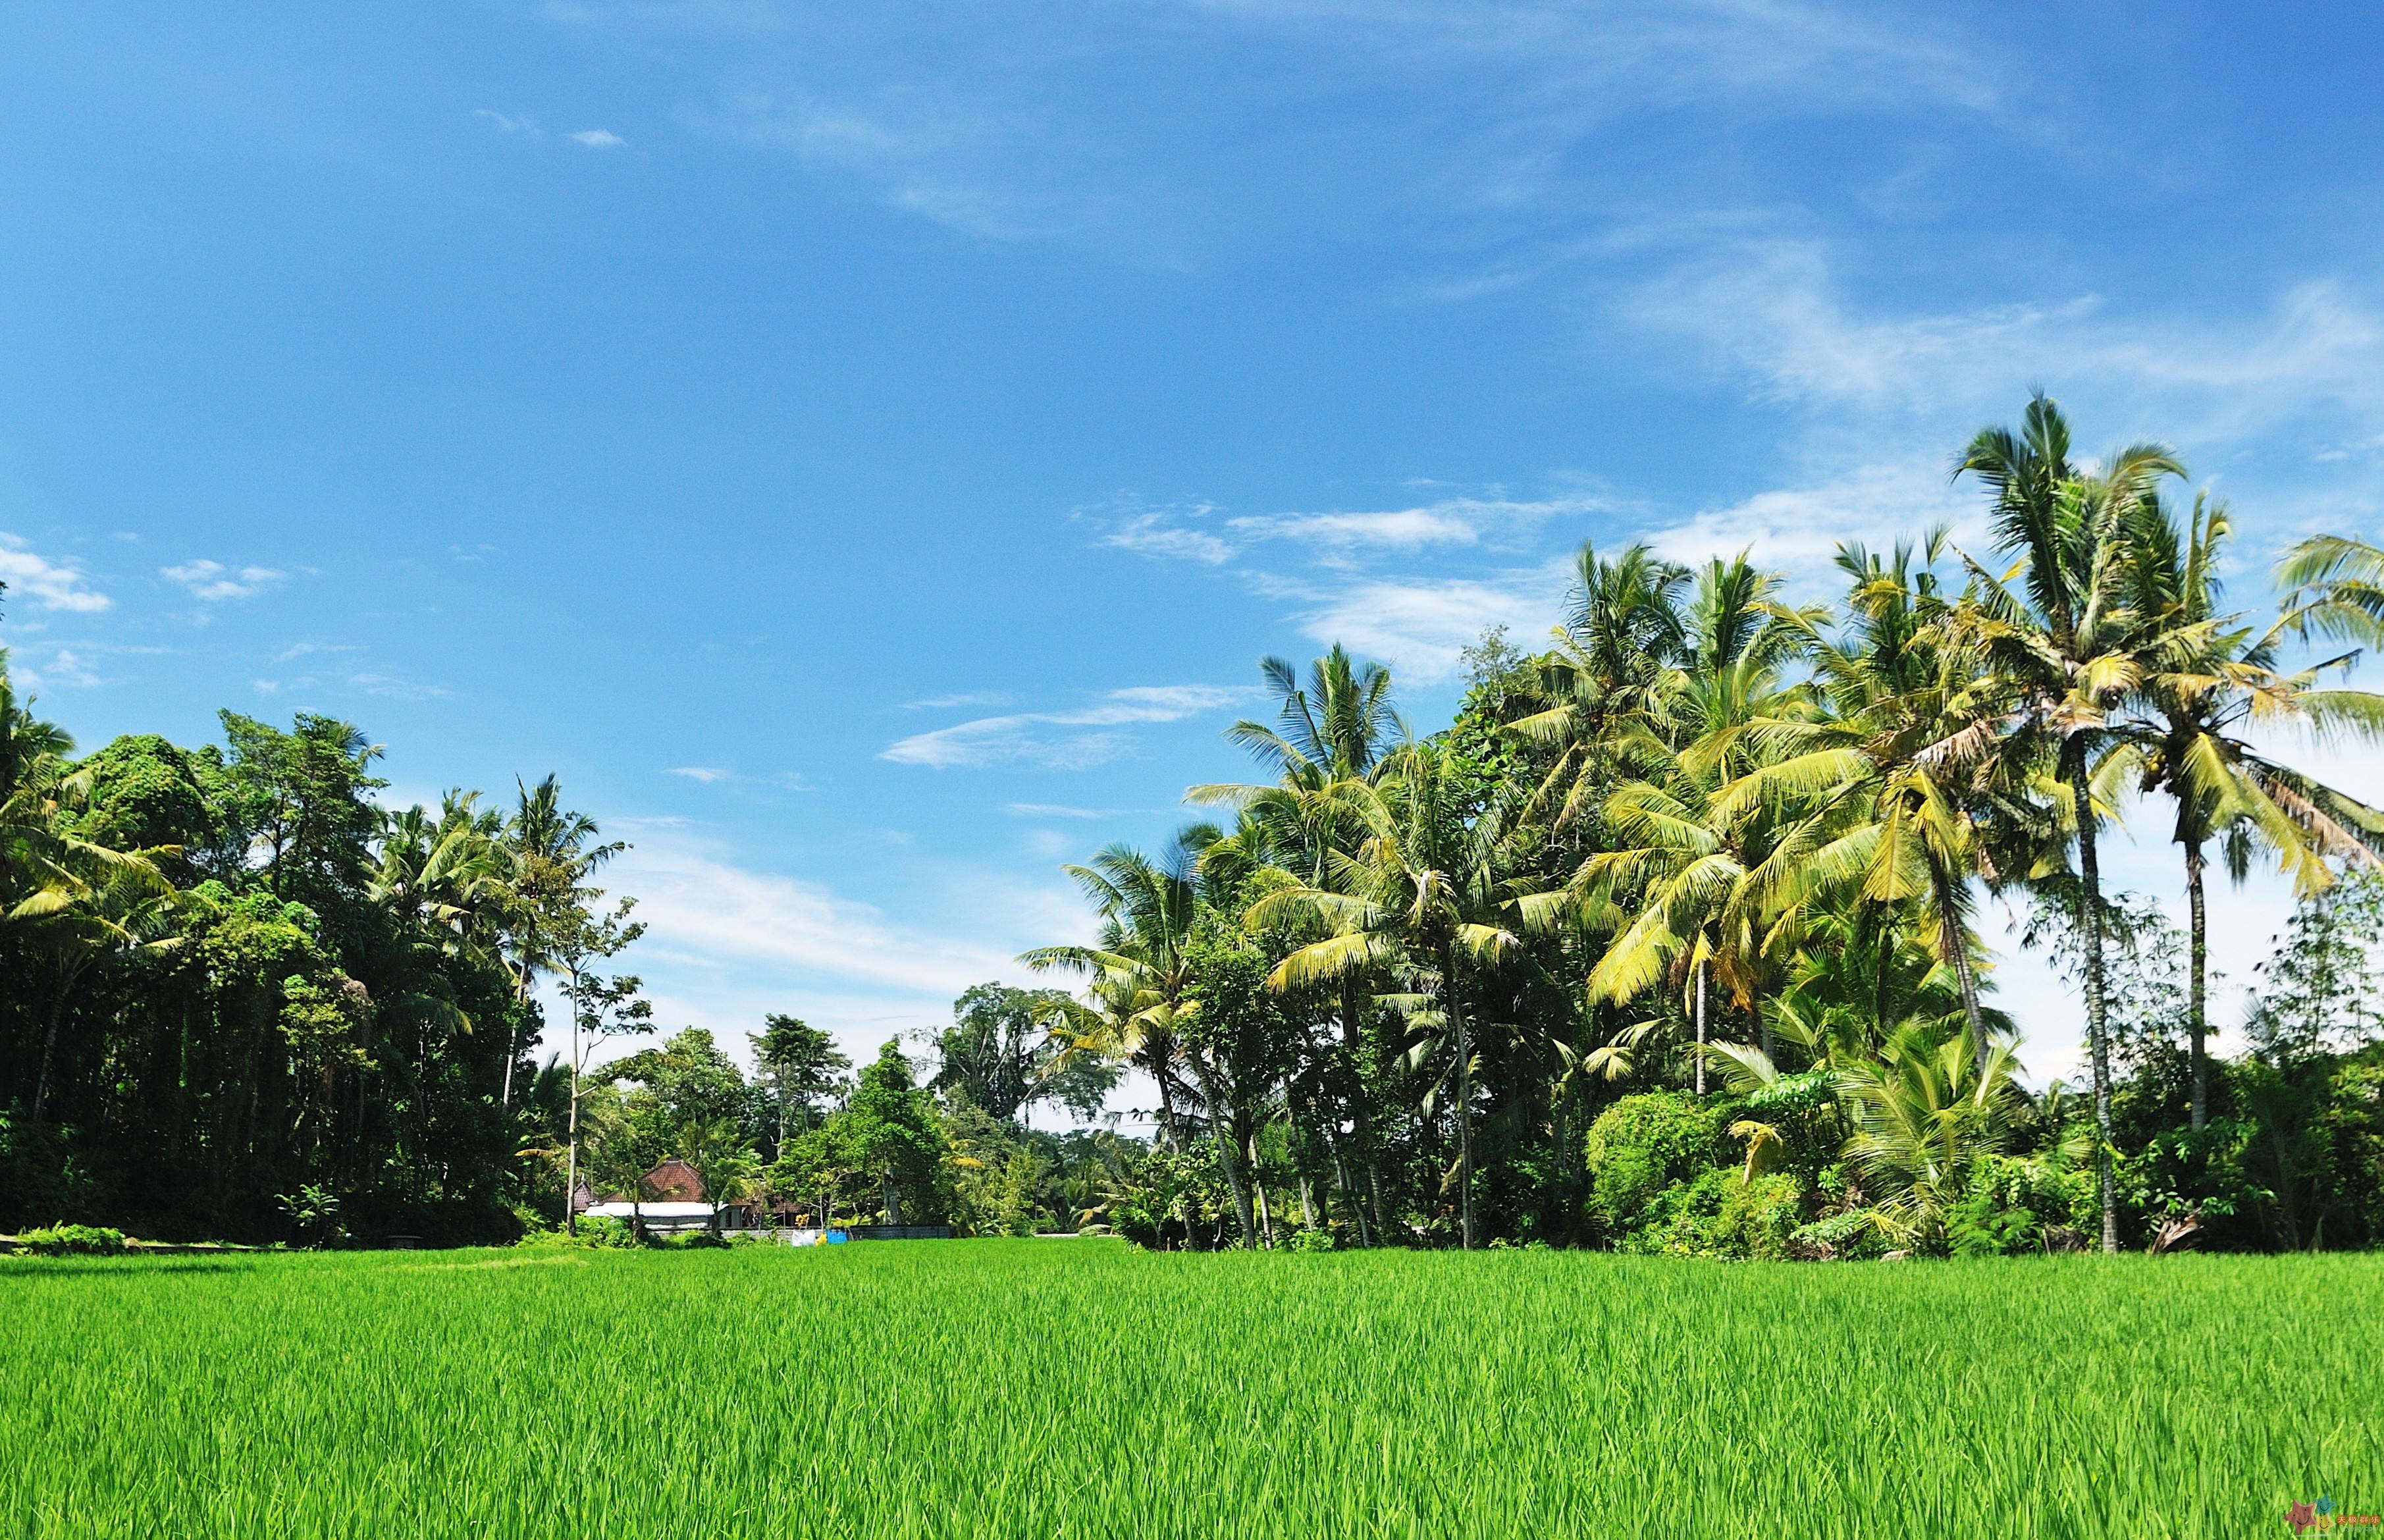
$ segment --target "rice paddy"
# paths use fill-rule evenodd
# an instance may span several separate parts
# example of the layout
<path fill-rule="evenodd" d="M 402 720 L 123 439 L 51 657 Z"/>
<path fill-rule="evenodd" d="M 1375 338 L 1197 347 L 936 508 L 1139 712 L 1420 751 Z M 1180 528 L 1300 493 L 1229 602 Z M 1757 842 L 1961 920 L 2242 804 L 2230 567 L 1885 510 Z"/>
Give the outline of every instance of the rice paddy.
<path fill-rule="evenodd" d="M 2384 1256 L 2129 1259 L 1953 1264 L 1721 1265 L 1563 1253 L 1155 1255 L 1104 1242 L 982 1241 L 671 1253 L 530 1251 L 3 1262 L 0 1530 L 21 1536 L 372 1536 L 1858 1535 L 2233 1536 L 2282 1532 L 2289 1504 L 2329 1497 L 2345 1515 L 2384 1510 Z"/>

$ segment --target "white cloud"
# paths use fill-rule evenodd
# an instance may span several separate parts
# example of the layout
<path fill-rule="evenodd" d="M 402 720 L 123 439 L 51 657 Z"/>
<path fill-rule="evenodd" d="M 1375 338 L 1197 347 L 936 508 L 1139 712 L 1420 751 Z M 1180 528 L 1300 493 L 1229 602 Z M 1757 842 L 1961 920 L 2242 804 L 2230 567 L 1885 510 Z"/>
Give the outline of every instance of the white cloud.
<path fill-rule="evenodd" d="M 1298 513 L 1239 516 L 1227 521 L 1228 528 L 1248 540 L 1292 540 L 1320 549 L 1343 560 L 1359 552 L 1388 551 L 1405 553 L 1442 546 L 1471 546 L 1525 540 L 1555 517 L 1585 515 L 1607 506 L 1601 500 L 1580 495 L 1521 502 L 1501 497 L 1458 496 L 1408 508 L 1375 511 Z"/>
<path fill-rule="evenodd" d="M 419 701 L 449 698 L 453 692 L 444 687 L 418 683 L 384 673 L 362 671 L 350 673 L 344 677 L 344 683 L 351 689 L 372 695 L 404 701 Z"/>
<path fill-rule="evenodd" d="M 1024 802 L 1005 803 L 1005 811 L 1016 816 L 1031 818 L 1057 818 L 1077 820 L 1096 820 L 1112 815 L 1110 810 L 1082 808 L 1060 804 Z"/>
<path fill-rule="evenodd" d="M 2183 444 L 2238 441 L 2314 409 L 2348 413 L 2357 434 L 2384 432 L 2384 294 L 2326 278 L 2286 287 L 2266 313 L 2219 318 L 2126 311 L 2092 293 L 2012 301 L 1930 313 L 1862 307 L 1848 298 L 1830 249 L 1819 241 L 1754 239 L 1721 245 L 1715 255 L 1686 261 L 1623 301 L 1624 318 L 1650 329 L 1693 339 L 1732 373 L 1749 378 L 1757 398 L 1939 424 L 2015 410 L 2015 396 L 2033 381 L 2050 381 L 2056 395 L 2093 393 L 2134 419 L 2159 424 L 2164 437 Z"/>
<path fill-rule="evenodd" d="M 1858 541 L 1882 552 L 1899 539 L 1917 539 L 1934 524 L 1946 524 L 1976 542 L 1980 502 L 1974 489 L 1955 486 L 1943 462 L 1917 461 L 1864 466 L 1810 487 L 1767 490 L 1723 508 L 1701 511 L 1683 522 L 1638 533 L 1661 555 L 1688 564 L 1748 551 L 1757 562 L 1797 576 L 1828 566 L 1842 541 Z"/>
<path fill-rule="evenodd" d="M 1021 972 L 1013 961 L 1015 948 L 915 931 L 888 922 L 880 911 L 798 878 L 752 871 L 721 859 L 710 845 L 680 835 L 643 836 L 606 870 L 606 886 L 639 897 L 637 914 L 649 927 L 641 946 L 741 970 L 752 964 L 774 964 L 813 975 L 871 986 L 899 994 L 950 999 L 973 983 Z"/>
<path fill-rule="evenodd" d="M 756 776 L 745 774 L 725 767 L 703 765 L 667 767 L 663 773 L 709 786 L 725 784 L 769 786 L 787 790 L 807 790 L 811 789 L 807 780 L 797 772 L 786 771 Z"/>
<path fill-rule="evenodd" d="M 1030 763 L 1055 769 L 1086 768 L 1124 756 L 1133 750 L 1131 736 L 1110 729 L 1126 726 L 1172 722 L 1226 705 L 1248 696 L 1248 690 L 1235 687 L 1185 685 L 1127 688 L 1110 691 L 1098 703 L 1073 711 L 1022 714 L 980 718 L 897 740 L 879 754 L 882 759 L 936 768 L 978 767 L 1003 763 Z"/>
<path fill-rule="evenodd" d="M 520 133 L 536 138 L 540 131 L 533 121 L 526 116 L 515 117 L 492 109 L 479 108 L 474 110 L 472 115 L 490 123 L 501 133 Z"/>
<path fill-rule="evenodd" d="M 1506 625 L 1522 645 L 1536 646 L 1559 617 L 1570 578 L 1570 558 L 1558 558 L 1539 566 L 1484 578 L 1385 578 L 1361 581 L 1312 590 L 1279 584 L 1277 591 L 1308 598 L 1313 604 L 1296 617 L 1303 634 L 1321 643 L 1341 642 L 1358 654 L 1384 660 L 1401 683 L 1437 684 L 1456 674 L 1462 652 L 1490 627 Z"/>
<path fill-rule="evenodd" d="M 9 599 L 31 599 L 46 609 L 74 613 L 97 613 L 110 608 L 111 598 L 90 588 L 85 574 L 71 560 L 53 561 L 35 553 L 19 538 L 0 532 L 0 581 L 7 585 Z"/>
<path fill-rule="evenodd" d="M 602 150 L 624 147 L 627 142 L 620 136 L 605 129 L 591 129 L 572 132 L 567 137 L 573 142 L 586 148 Z"/>
<path fill-rule="evenodd" d="M 1125 513 L 1097 543 L 1156 557 L 1190 560 L 1214 565 L 1231 560 L 1235 548 L 1226 540 L 1206 530 L 1186 527 L 1186 521 L 1201 520 L 1215 511 L 1214 504 L 1196 503 L 1175 507 L 1140 508 Z M 1079 516 L 1095 516 L 1080 511 Z"/>
<path fill-rule="evenodd" d="M 1202 502 L 1150 508 L 1127 499 L 1118 510 L 1079 509 L 1076 516 L 1107 526 L 1098 543 L 1155 556 L 1223 565 L 1252 545 L 1277 541 L 1303 548 L 1328 565 L 1346 565 L 1371 555 L 1415 553 L 1431 549 L 1507 547 L 1527 543 L 1549 520 L 1597 512 L 1608 506 L 1603 500 L 1577 494 L 1526 501 L 1494 495 L 1455 495 L 1402 508 L 1291 512 L 1230 516 L 1211 529 L 1199 526 L 1220 511 L 1217 504 Z"/>
<path fill-rule="evenodd" d="M 254 565 L 234 568 L 210 559 L 199 559 L 160 569 L 162 576 L 185 587 L 202 603 L 245 599 L 286 579 L 287 574 L 281 570 Z"/>
<path fill-rule="evenodd" d="M 968 692 L 951 694 L 902 702 L 896 708 L 902 710 L 948 709 L 963 706 L 1009 704 L 1015 698 L 1005 692 Z"/>

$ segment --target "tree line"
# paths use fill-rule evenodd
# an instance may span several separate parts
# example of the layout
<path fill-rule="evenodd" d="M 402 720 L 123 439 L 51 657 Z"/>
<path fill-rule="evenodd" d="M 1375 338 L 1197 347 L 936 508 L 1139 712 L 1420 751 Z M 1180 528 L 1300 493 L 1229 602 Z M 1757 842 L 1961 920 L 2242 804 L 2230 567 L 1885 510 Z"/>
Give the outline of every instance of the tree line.
<path fill-rule="evenodd" d="M 1157 1244 L 1564 1244 L 1719 1255 L 1813 1257 L 2125 1246 L 2359 1246 L 2384 1235 L 2384 1054 L 2373 1032 L 2383 814 L 2291 764 L 2293 741 L 2372 741 L 2384 731 L 2384 700 L 2344 677 L 2384 621 L 2384 552 L 2353 539 L 2309 537 L 2282 554 L 2266 619 L 2229 603 L 2234 515 L 2206 495 L 2180 502 L 2184 466 L 2157 443 L 2083 460 L 2059 406 L 2039 395 L 2018 428 L 1982 429 L 1954 462 L 1986 502 L 1993 551 L 1962 552 L 1942 529 L 1882 553 L 1841 546 L 1837 603 L 1805 603 L 1745 555 L 1683 567 L 1641 545 L 1580 552 L 1571 608 L 1545 651 L 1523 652 L 1495 632 L 1468 654 L 1469 689 L 1451 727 L 1419 738 L 1397 715 L 1390 674 L 1335 649 L 1308 670 L 1265 662 L 1278 716 L 1230 729 L 1264 777 L 1190 791 L 1220 812 L 1156 855 L 1116 845 L 1071 871 L 1103 918 L 1098 945 L 1045 948 L 1024 961 L 1085 981 L 1049 1017 L 1077 1051 L 1133 1064 L 1157 1088 L 1157 1146 L 1110 1216 Z M 2074 983 L 2081 1007 L 2088 1084 L 2027 1094 L 1978 923 L 1982 903 L 2011 904 Z M 2236 879 L 2265 860 L 2291 875 L 2303 903 L 2261 978 L 2241 1053 L 2211 1053 L 2205 895 L 2214 860 Z M 2175 847 L 2191 923 L 2180 938 L 2154 904 L 2105 888 L 2101 850 L 2129 813 L 2158 817 Z"/>
<path fill-rule="evenodd" d="M 1276 716 L 1228 730 L 1260 775 L 1188 793 L 1213 813 L 1155 854 L 1113 845 L 1070 870 L 1099 916 L 1097 943 L 1037 949 L 1020 961 L 1073 988 L 972 988 L 947 1027 L 854 1069 L 825 1032 L 775 1014 L 750 1038 L 750 1072 L 699 1029 L 593 1064 L 608 1040 L 656 1033 L 639 978 L 617 967 L 642 927 L 601 877 L 623 847 L 566 805 L 553 778 L 391 813 L 377 802 L 379 749 L 349 723 L 302 714 L 288 731 L 228 711 L 219 744 L 125 736 L 87 755 L 0 685 L 0 1223 L 104 1220 L 163 1238 L 503 1240 L 566 1223 L 573 1192 L 637 1198 L 656 1163 L 687 1161 L 709 1192 L 825 1220 L 950 1223 L 966 1234 L 1100 1226 L 1158 1247 L 1550 1244 L 1723 1256 L 1808 1257 L 2193 1245 L 2251 1248 L 2372 1245 L 2384 1230 L 2384 1051 L 2376 1031 L 2384 815 L 2293 764 L 2293 744 L 2384 734 L 2384 701 L 2346 677 L 2384 627 L 2384 550 L 2318 535 L 2282 553 L 2265 613 L 2229 601 L 2235 520 L 2158 444 L 2080 459 L 2057 405 L 2037 397 L 2018 428 L 1981 430 L 1955 463 L 1987 503 L 1992 550 L 1966 553 L 1940 530 L 1884 552 L 1842 547 L 1835 602 L 1808 602 L 1745 555 L 1685 567 L 1642 546 L 1581 551 L 1569 613 L 1537 651 L 1484 636 L 1453 723 L 1420 736 L 1397 714 L 1391 673 L 1335 648 L 1308 669 L 1265 660 Z M 2087 1082 L 2029 1093 L 1979 920 L 2005 905 L 2076 987 Z M 2212 1051 L 2205 891 L 2267 862 L 2291 875 L 2300 904 L 2259 975 L 2234 1052 Z M 2176 851 L 2188 925 L 2102 879 L 2103 841 L 2128 816 L 2154 817 Z M 1125 1073 L 1153 1096 L 1151 1137 L 1031 1128 L 1037 1103 L 1095 1120 Z"/>
<path fill-rule="evenodd" d="M 186 749 L 155 734 L 126 735 L 86 755 L 18 695 L 0 651 L 0 1227 L 99 1223 L 164 1240 L 502 1242 L 569 1224 L 569 1193 L 647 1198 L 641 1178 L 664 1160 L 685 1160 L 721 1200 L 800 1197 L 816 1215 L 851 1220 L 890 1211 L 998 1233 L 1051 1228 L 1097 1200 L 1086 1174 L 1124 1167 L 1132 1143 L 1102 1131 L 1058 1136 L 1026 1127 L 1024 1111 L 1041 1101 L 1097 1112 L 1116 1071 L 1057 1044 L 1037 1019 L 1041 995 L 986 984 L 958 1000 L 952 1025 L 924 1045 L 934 1071 L 923 1087 L 896 1043 L 856 1077 L 826 1033 L 776 1013 L 750 1039 L 750 1074 L 704 1030 L 594 1062 L 606 1043 L 656 1033 L 640 978 L 615 965 L 641 935 L 633 900 L 600 887 L 602 869 L 622 851 L 546 777 L 496 806 L 478 792 L 449 791 L 437 809 L 381 807 L 378 747 L 348 722 L 301 714 L 288 730 L 225 711 L 222 741 Z"/>

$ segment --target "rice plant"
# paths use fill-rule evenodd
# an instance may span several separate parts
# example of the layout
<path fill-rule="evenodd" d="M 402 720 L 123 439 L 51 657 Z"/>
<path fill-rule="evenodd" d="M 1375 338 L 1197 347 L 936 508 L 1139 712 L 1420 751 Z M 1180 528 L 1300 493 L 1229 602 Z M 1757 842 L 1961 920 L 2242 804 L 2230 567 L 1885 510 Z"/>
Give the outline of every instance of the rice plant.
<path fill-rule="evenodd" d="M 8 1374 L 0 1394 L 0 1477 L 8 1533 L 30 1536 L 581 1536 L 2239 1535 L 2277 1531 L 2291 1504 L 2329 1495 L 2346 1513 L 2384 1509 L 2384 1421 L 2375 1414 L 2384 1260 L 2372 1255 L 1732 1266 L 1577 1253 L 1152 1254 L 1099 1242 L 986 1241 L 669 1253 L 534 1251 L 14 1261 L 0 1266 Z"/>

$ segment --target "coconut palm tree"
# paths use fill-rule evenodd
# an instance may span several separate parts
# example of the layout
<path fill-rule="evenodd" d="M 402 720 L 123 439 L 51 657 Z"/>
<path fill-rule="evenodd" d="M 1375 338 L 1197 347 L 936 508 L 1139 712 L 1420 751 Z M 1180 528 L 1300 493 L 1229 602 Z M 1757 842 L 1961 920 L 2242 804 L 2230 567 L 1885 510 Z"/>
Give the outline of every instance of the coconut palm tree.
<path fill-rule="evenodd" d="M 1994 680 L 1975 646 L 1952 624 L 1956 606 L 1932 570 L 1948 547 L 1947 531 L 1932 530 L 1918 550 L 1900 542 L 1885 559 L 1852 543 L 1840 545 L 1835 562 L 1851 581 L 1844 623 L 1834 635 L 1797 618 L 1827 714 L 1770 724 L 1767 736 L 1780 757 L 1743 776 L 1732 795 L 1776 801 L 1826 796 L 1846 818 L 1846 828 L 1811 858 L 1807 882 L 1815 888 L 1842 888 L 1883 911 L 1923 903 L 1934 921 L 1935 951 L 1956 975 L 1972 1053 L 1982 1072 L 1989 1053 L 1965 915 L 1970 879 L 1980 856 L 1968 803 L 1969 792 L 1994 764 L 1988 752 L 2000 707 Z"/>
<path fill-rule="evenodd" d="M 624 842 L 597 843 L 601 832 L 592 818 L 562 807 L 558 779 L 550 774 L 532 789 L 517 783 L 517 806 L 504 826 L 498 848 L 500 869 L 490 879 L 500 888 L 506 964 L 515 983 L 516 1005 L 527 1015 L 538 977 L 566 971 L 562 952 L 565 939 L 583 928 L 591 905 L 602 896 L 587 886 L 595 870 L 628 848 Z M 510 1108 L 510 1088 L 520 1045 L 509 1026 L 500 1106 Z"/>
<path fill-rule="evenodd" d="M 1614 751 L 1625 727 L 1648 725 L 1688 652 L 1689 634 L 1681 601 L 1692 577 L 1686 567 L 1658 558 L 1645 543 L 1628 545 L 1615 557 L 1603 557 L 1586 541 L 1575 556 L 1575 586 L 1551 656 L 1542 669 L 1537 690 L 1549 704 L 1511 723 L 1510 730 L 1534 741 L 1559 746 L 1562 751 L 1544 780 L 1533 808 L 1555 807 L 1552 822 L 1559 829 L 1597 810 L 1613 789 Z"/>
<path fill-rule="evenodd" d="M 1969 560 L 1973 596 L 1965 621 L 2008 697 L 2004 751 L 2017 761 L 2048 759 L 2068 804 L 2068 824 L 2078 854 L 2089 1043 L 2094 1080 L 2105 1252 L 2117 1250 L 2117 1194 L 2111 1179 L 2110 1069 L 2097 829 L 2107 804 L 2097 804 L 2092 783 L 2100 751 L 2109 744 L 2111 713 L 2142 680 L 2192 640 L 2130 608 L 2129 519 L 2163 477 L 2185 474 L 2167 448 L 2148 442 L 2126 446 L 2092 473 L 2072 462 L 2070 426 L 2055 403 L 2041 393 L 2030 399 L 2021 429 L 1982 428 L 1956 460 L 1954 475 L 1974 475 L 1993 495 L 1992 529 L 1998 548 L 2016 556 L 2019 586 Z"/>
<path fill-rule="evenodd" d="M 1107 846 L 1086 864 L 1063 867 L 1092 903 L 1103 927 L 1098 945 L 1041 947 L 1021 954 L 1019 961 L 1034 970 L 1072 972 L 1088 977 L 1087 1000 L 1072 1011 L 1051 1001 L 1056 1023 L 1071 1029 L 1071 1048 L 1121 1059 L 1150 1076 L 1160 1093 L 1161 1134 L 1172 1147 L 1179 1144 L 1178 1104 L 1187 1094 L 1181 1078 L 1181 1043 L 1178 1026 L 1186 982 L 1186 951 L 1210 897 L 1195 844 L 1182 838 L 1158 862 L 1123 843 Z"/>
<path fill-rule="evenodd" d="M 1666 982 L 1681 989 L 1697 1046 L 1693 1086 L 1703 1095 L 1711 987 L 1720 981 L 1736 1006 L 1753 1012 L 1768 1053 L 1769 1025 L 1759 1008 L 1768 971 L 1792 932 L 1776 929 L 1814 852 L 1827 838 L 1830 798 L 1815 795 L 1787 806 L 1745 780 L 1769 762 L 1770 733 L 1808 714 L 1808 693 L 1784 677 L 1817 618 L 1778 604 L 1778 578 L 1757 571 L 1742 557 L 1704 568 L 1689 604 L 1683 664 L 1654 699 L 1651 720 L 1625 725 L 1615 751 L 1633 776 L 1613 789 L 1603 808 L 1608 847 L 1588 856 L 1571 876 L 1563 897 L 1538 894 L 1524 908 L 1536 925 L 1554 905 L 1619 905 L 1628 918 L 1587 977 L 1590 1004 L 1626 1002 Z"/>
<path fill-rule="evenodd" d="M 1873 1198 L 1872 1214 L 1891 1237 L 1909 1246 L 1929 1247 L 1943 1239 L 1947 1212 L 1967 1190 L 1971 1171 L 1980 1158 L 2001 1151 L 2019 1104 L 2013 1084 L 2012 1045 L 1995 1042 L 1983 1067 L 1978 1066 L 1960 1035 L 1938 1032 L 1928 1024 L 1916 1023 L 1897 1031 L 1879 1056 L 1856 1062 L 1836 1073 L 1840 1093 L 1856 1128 L 1845 1147 Z"/>
<path fill-rule="evenodd" d="M 157 956 L 176 949 L 182 939 L 167 929 L 177 892 L 158 870 L 156 862 L 178 852 L 164 849 L 130 853 L 134 859 L 97 863 L 78 860 L 56 871 L 51 882 L 7 912 L 9 920 L 24 924 L 26 947 L 49 962 L 52 975 L 42 1043 L 29 1119 L 37 1128 L 42 1123 L 61 1022 L 77 986 L 94 962 L 118 952 Z"/>
<path fill-rule="evenodd" d="M 1365 835 L 1353 852 L 1332 854 L 1327 883 L 1281 887 L 1254 904 L 1248 919 L 1256 925 L 1310 917 L 1330 933 L 1288 952 L 1269 975 L 1272 987 L 1285 990 L 1360 976 L 1403 975 L 1417 991 L 1397 1000 L 1428 1033 L 1417 1050 L 1429 1055 L 1436 1039 L 1449 1049 L 1447 1067 L 1434 1082 L 1435 1089 L 1453 1079 L 1459 1149 L 1460 1243 L 1469 1250 L 1475 1243 L 1472 1136 L 1472 1047 L 1463 992 L 1465 969 L 1496 967 L 1521 947 L 1514 889 L 1498 873 L 1496 813 L 1467 821 L 1447 751 L 1434 740 L 1408 744 L 1393 754 L 1374 781 L 1343 781 L 1337 793 Z"/>
<path fill-rule="evenodd" d="M 2262 632 L 2221 612 L 2220 565 L 2233 527 L 2227 505 L 2198 496 L 2184 524 L 2154 497 L 2142 501 L 2130 524 L 2133 609 L 2179 631 L 2182 650 L 2141 681 L 2128 745 L 2144 789 L 2167 794 L 2176 808 L 2173 839 L 2184 852 L 2189 910 L 2189 1030 L 2192 1070 L 2191 1126 L 2200 1130 L 2207 1120 L 2205 849 L 2214 841 L 2226 840 L 2231 874 L 2241 881 L 2251 845 L 2272 851 L 2304 898 L 2332 882 L 2328 858 L 2376 868 L 2384 837 L 2384 814 L 2260 752 L 2241 736 L 2243 728 L 2302 725 L 2325 735 L 2384 739 L 2384 698 L 2367 691 L 2321 688 L 2322 676 L 2349 667 L 2355 652 L 2288 672 L 2278 661 L 2285 639 L 2317 617 L 2289 603 L 2280 619 Z"/>

